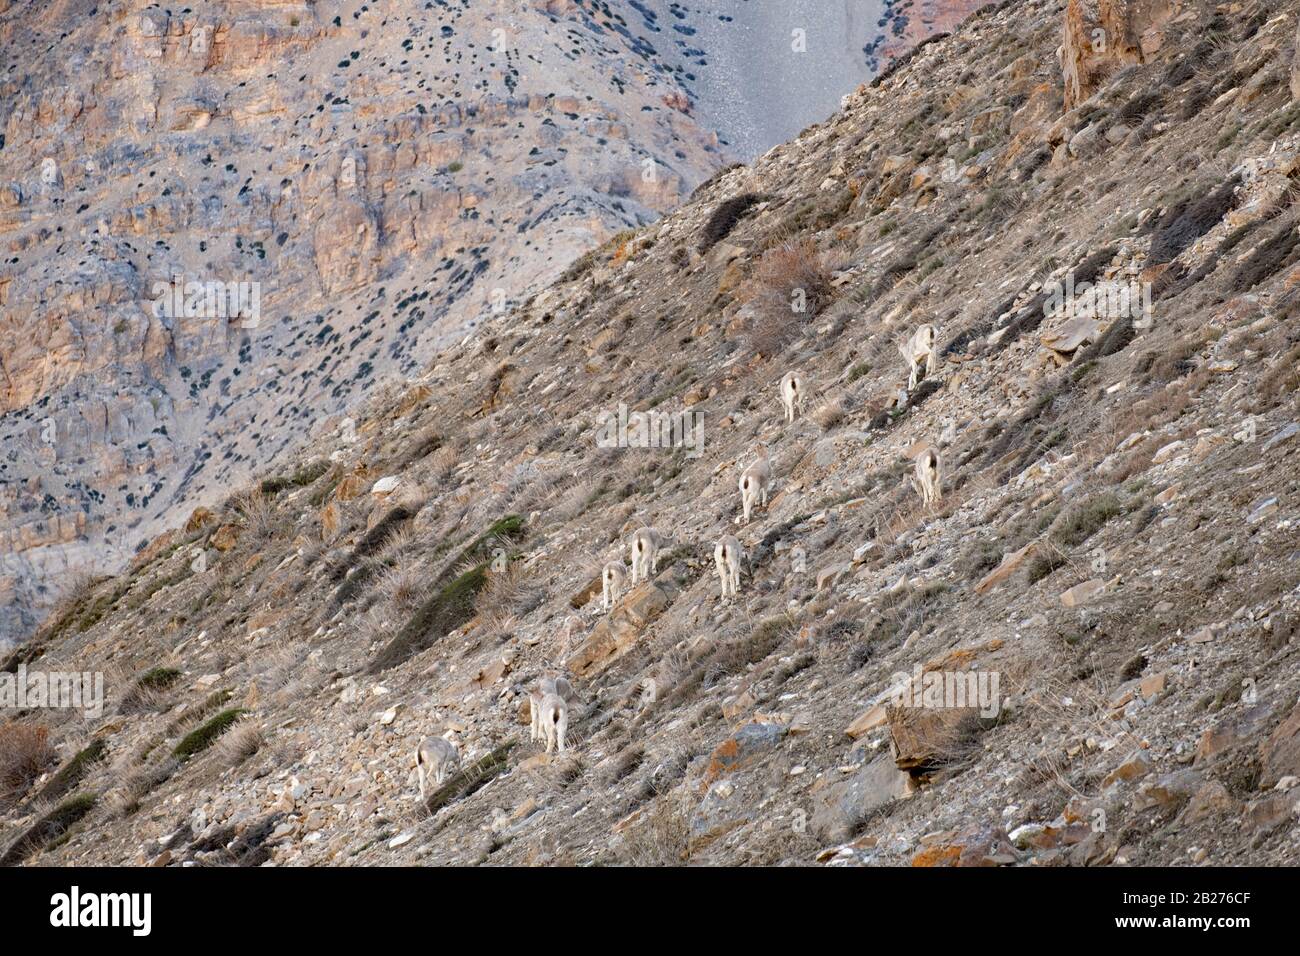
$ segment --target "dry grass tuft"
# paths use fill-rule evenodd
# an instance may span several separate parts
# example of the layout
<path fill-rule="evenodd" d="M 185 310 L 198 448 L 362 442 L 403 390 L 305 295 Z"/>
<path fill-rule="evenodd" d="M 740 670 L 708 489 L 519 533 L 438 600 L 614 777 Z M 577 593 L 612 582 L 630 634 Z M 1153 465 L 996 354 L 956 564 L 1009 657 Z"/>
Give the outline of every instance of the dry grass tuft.
<path fill-rule="evenodd" d="M 255 755 L 263 746 L 265 739 L 262 729 L 256 722 L 246 719 L 241 719 L 217 742 L 214 748 L 219 764 L 230 767 L 235 766 Z"/>
<path fill-rule="evenodd" d="M 57 756 L 56 752 L 49 742 L 49 731 L 45 726 L 11 721 L 0 726 L 0 800 L 19 796 L 26 791 L 45 769 L 53 763 Z"/>
<path fill-rule="evenodd" d="M 750 349 L 765 356 L 775 355 L 801 332 L 805 324 L 817 316 L 835 298 L 829 269 L 812 240 L 786 242 L 766 251 L 756 266 L 748 292 L 748 300 L 755 310 L 755 323 L 750 338 Z"/>

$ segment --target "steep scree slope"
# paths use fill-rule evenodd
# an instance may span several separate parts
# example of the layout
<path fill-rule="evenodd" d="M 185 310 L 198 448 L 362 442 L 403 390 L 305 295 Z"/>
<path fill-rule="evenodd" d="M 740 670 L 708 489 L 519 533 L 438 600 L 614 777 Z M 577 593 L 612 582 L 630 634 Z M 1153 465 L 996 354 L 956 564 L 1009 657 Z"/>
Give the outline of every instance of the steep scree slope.
<path fill-rule="evenodd" d="M 285 469 L 152 542 L 126 574 L 88 585 L 5 668 L 108 670 L 109 708 L 97 722 L 54 710 L 21 714 L 18 726 L 47 725 L 58 754 L 8 795 L 0 840 L 29 862 L 408 863 L 1184 864 L 1295 861 L 1300 769 L 1296 505 L 1300 500 L 1295 172 L 1300 169 L 1300 105 L 1291 98 L 1299 3 L 1184 4 L 1168 18 L 1136 6 L 1124 29 L 1145 42 L 1124 59 L 1090 60 L 1078 41 L 1094 12 L 1087 3 L 1027 0 L 984 11 L 853 97 L 844 111 L 752 164 L 719 174 L 666 219 L 584 257 L 561 280 L 377 396 L 356 422 L 336 420 Z M 619 408 L 703 416 L 702 448 L 597 447 L 601 421 Z M 998 676 L 990 709 L 897 706 L 889 690 L 919 672 Z M 602 613 L 597 573 L 643 524 L 670 536 L 656 574 Z M 548 755 L 529 739 L 527 689 L 561 671 L 575 683 L 568 752 Z M 411 754 L 427 734 L 448 734 L 462 750 L 462 772 L 419 807 Z M 941 361 L 909 396 L 898 346 L 922 321 L 937 324 Z M 774 494 L 740 527 L 737 477 L 762 443 L 772 452 Z M 1151 308 L 1088 315 L 1081 286 L 1108 280 L 1149 292 Z M 732 532 L 748 552 L 738 599 L 720 602 L 711 549 Z M 943 497 L 926 508 L 906 478 L 924 446 L 941 449 Z M 783 422 L 776 383 L 797 368 L 816 394 L 793 425 Z M 1092 91 L 1066 109 L 1067 75 L 1086 76 Z M 53 805 L 64 835 L 43 841 L 39 815 Z M 1061 68 L 1062 23 L 1079 58 Z M 1077 294 L 1053 312 L 1058 283 Z"/>
<path fill-rule="evenodd" d="M 872 2 L 816 5 L 700 4 L 534 0 L 247 2 L 212 0 L 171 8 L 139 0 L 34 4 L 0 2 L 0 420 L 0 645 L 24 637 L 78 574 L 119 569 L 142 542 L 273 462 L 324 412 L 350 407 L 386 374 L 418 372 L 442 340 L 552 281 L 568 262 L 625 227 L 645 224 L 676 205 L 731 154 L 748 158 L 826 114 L 875 67 L 867 49 L 887 23 Z M 183 282 L 259 283 L 261 316 L 254 323 L 155 314 L 158 285 Z M 795 27 L 807 35 L 805 52 L 790 48 Z"/>

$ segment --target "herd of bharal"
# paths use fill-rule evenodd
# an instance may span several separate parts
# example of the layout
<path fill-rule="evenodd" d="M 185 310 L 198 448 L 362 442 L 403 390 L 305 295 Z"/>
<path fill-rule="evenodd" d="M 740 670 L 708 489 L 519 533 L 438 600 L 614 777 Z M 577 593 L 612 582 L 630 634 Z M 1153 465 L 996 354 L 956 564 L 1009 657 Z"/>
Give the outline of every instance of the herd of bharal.
<path fill-rule="evenodd" d="M 546 752 L 564 752 L 569 716 L 568 704 L 578 698 L 570 682 L 565 677 L 544 677 L 529 695 L 531 741 L 544 741 Z M 428 737 L 418 745 L 415 756 L 421 799 L 426 797 L 430 780 L 440 786 L 461 761 L 455 743 L 444 737 Z M 915 390 L 923 378 L 934 375 L 937 369 L 936 328 L 924 323 L 898 348 L 910 370 L 906 393 Z M 773 476 L 768 448 L 761 444 L 756 450 L 757 459 L 742 472 L 738 481 L 742 513 L 736 522 L 748 524 L 755 505 L 766 506 Z M 634 586 L 657 573 L 659 556 L 670 539 L 656 528 L 647 526 L 634 531 L 628 544 L 631 557 L 630 584 Z M 738 595 L 745 552 L 737 536 L 726 534 L 714 544 L 714 560 L 723 601 Z M 941 461 L 937 448 L 927 445 L 915 456 L 912 482 L 926 507 L 937 505 L 941 496 Z M 808 384 L 800 371 L 789 371 L 780 379 L 778 389 L 787 424 L 803 411 Z M 602 609 L 607 613 L 614 608 L 629 584 L 629 571 L 621 559 L 606 563 L 602 569 Z"/>

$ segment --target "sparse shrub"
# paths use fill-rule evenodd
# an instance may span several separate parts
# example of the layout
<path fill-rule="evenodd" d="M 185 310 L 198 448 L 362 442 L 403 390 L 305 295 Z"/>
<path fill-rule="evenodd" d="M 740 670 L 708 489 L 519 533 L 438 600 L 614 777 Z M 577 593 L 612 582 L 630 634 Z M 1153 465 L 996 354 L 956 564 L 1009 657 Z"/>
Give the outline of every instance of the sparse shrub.
<path fill-rule="evenodd" d="M 682 866 L 689 858 L 689 807 L 685 793 L 668 793 L 661 797 L 636 826 L 625 833 L 618 854 L 622 861 L 633 866 Z"/>
<path fill-rule="evenodd" d="M 430 478 L 435 481 L 443 481 L 450 476 L 458 461 L 456 450 L 452 447 L 444 445 L 440 447 L 426 458 L 425 463 Z"/>
<path fill-rule="evenodd" d="M 1298 258 L 1297 249 L 1300 239 L 1295 220 L 1288 217 L 1273 233 L 1269 238 L 1262 242 L 1238 269 L 1232 280 L 1231 286 L 1234 291 L 1239 293 L 1248 291 L 1284 269 L 1294 264 Z"/>
<path fill-rule="evenodd" d="M 1211 192 L 1197 199 L 1187 200 L 1172 208 L 1160 219 L 1153 236 L 1149 258 L 1151 263 L 1162 263 L 1171 261 L 1220 222 L 1235 202 L 1235 189 L 1240 183 L 1239 177 L 1234 177 Z"/>
<path fill-rule="evenodd" d="M 235 497 L 232 503 L 232 507 L 242 520 L 253 545 L 263 543 L 271 537 L 275 526 L 273 506 L 269 497 L 262 492 L 260 488 L 254 488 Z"/>
<path fill-rule="evenodd" d="M 1104 492 L 1090 498 L 1078 505 L 1069 508 L 1057 519 L 1050 533 L 1052 538 L 1063 547 L 1076 547 L 1084 542 L 1112 518 L 1124 513 L 1124 508 L 1119 499 L 1114 493 Z"/>
<path fill-rule="evenodd" d="M 753 276 L 754 291 L 753 300 L 756 304 L 788 317 L 794 315 L 810 318 L 818 314 L 834 297 L 829 270 L 812 240 L 786 242 L 769 250 L 760 258 Z"/>
<path fill-rule="evenodd" d="M 396 665 L 428 647 L 435 641 L 473 617 L 477 595 L 487 583 L 488 564 L 482 563 L 466 571 L 447 584 L 420 607 L 402 629 L 379 654 L 370 666 L 369 673 L 376 673 Z"/>
<path fill-rule="evenodd" d="M 420 596 L 424 594 L 428 576 L 419 565 L 409 565 L 386 570 L 379 584 L 379 589 L 387 600 L 396 608 L 406 611 L 411 610 Z"/>
<path fill-rule="evenodd" d="M 168 780 L 180 766 L 180 762 L 171 756 L 159 764 L 133 768 L 124 775 L 120 789 L 113 791 L 110 795 L 110 805 L 113 812 L 120 816 L 128 816 L 138 810 L 141 802 L 149 793 Z"/>
<path fill-rule="evenodd" d="M 0 726 L 0 799 L 22 794 L 56 758 L 56 754 L 49 742 L 49 731 L 45 726 L 10 721 Z"/>
<path fill-rule="evenodd" d="M 750 346 L 752 350 L 765 356 L 775 355 L 803 330 L 804 325 L 819 314 L 834 299 L 829 271 L 813 243 L 807 240 L 788 242 L 767 251 L 760 260 L 754 272 L 747 296 L 755 311 L 754 327 L 750 335 Z"/>
<path fill-rule="evenodd" d="M 848 402 L 846 396 L 839 396 L 828 401 L 815 410 L 812 417 L 824 431 L 829 431 L 841 424 L 848 414 Z"/>
<path fill-rule="evenodd" d="M 16 865 L 63 835 L 96 806 L 97 798 L 92 794 L 81 794 L 62 803 L 26 831 L 0 858 L 0 867 Z"/>
<path fill-rule="evenodd" d="M 280 476 L 264 479 L 259 487 L 262 494 L 273 496 L 286 489 L 296 487 L 305 487 L 312 484 L 330 469 L 330 463 L 324 459 L 318 459 L 300 468 L 288 476 Z"/>
<path fill-rule="evenodd" d="M 414 511 L 405 504 L 400 504 L 390 510 L 372 527 L 355 547 L 346 563 L 336 570 L 336 579 L 353 568 L 363 559 L 377 554 L 391 538 L 414 517 Z"/>
<path fill-rule="evenodd" d="M 716 207 L 705 225 L 700 242 L 700 252 L 706 252 L 732 232 L 735 227 L 751 208 L 763 200 L 762 196 L 752 193 L 746 193 L 726 199 Z"/>
<path fill-rule="evenodd" d="M 537 607 L 544 598 L 544 591 L 529 580 L 528 575 L 519 564 L 511 562 L 504 570 L 492 571 L 487 575 L 485 585 L 478 593 L 475 605 L 476 613 L 485 616 L 496 616 L 507 615 L 512 617 L 525 615 Z"/>
<path fill-rule="evenodd" d="M 227 766 L 235 766 L 256 754 L 261 748 L 265 740 L 262 730 L 255 722 L 248 720 L 237 720 L 232 728 L 220 738 L 216 745 L 216 752 L 221 763 Z"/>
<path fill-rule="evenodd" d="M 246 711 L 238 708 L 232 708 L 221 712 L 184 737 L 173 750 L 173 756 L 182 761 L 187 760 L 207 749 L 231 727 Z"/>
<path fill-rule="evenodd" d="M 1027 582 L 1031 585 L 1048 576 L 1056 570 L 1068 563 L 1066 556 L 1061 551 L 1054 549 L 1042 549 L 1034 555 L 1026 569 Z"/>
<path fill-rule="evenodd" d="M 107 749 L 104 740 L 96 740 L 79 752 L 50 779 L 37 795 L 37 800 L 50 801 L 57 800 L 73 789 L 97 763 L 104 759 Z"/>

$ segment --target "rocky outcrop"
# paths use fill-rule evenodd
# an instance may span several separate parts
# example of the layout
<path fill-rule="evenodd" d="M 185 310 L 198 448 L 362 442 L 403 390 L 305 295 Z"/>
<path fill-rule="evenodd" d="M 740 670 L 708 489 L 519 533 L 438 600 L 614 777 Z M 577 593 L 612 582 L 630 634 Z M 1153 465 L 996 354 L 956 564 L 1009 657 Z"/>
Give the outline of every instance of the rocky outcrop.
<path fill-rule="evenodd" d="M 1124 67 L 1145 62 L 1157 53 L 1163 45 L 1163 25 L 1182 9 L 1179 0 L 1068 0 L 1062 44 L 1059 54 L 1064 82 L 1064 101 L 1067 111 L 1087 99 L 1113 74 Z"/>

